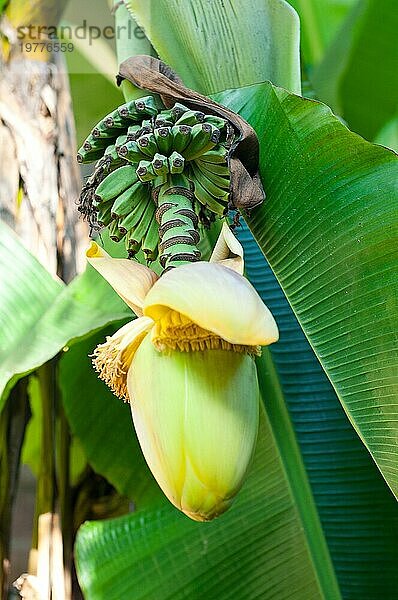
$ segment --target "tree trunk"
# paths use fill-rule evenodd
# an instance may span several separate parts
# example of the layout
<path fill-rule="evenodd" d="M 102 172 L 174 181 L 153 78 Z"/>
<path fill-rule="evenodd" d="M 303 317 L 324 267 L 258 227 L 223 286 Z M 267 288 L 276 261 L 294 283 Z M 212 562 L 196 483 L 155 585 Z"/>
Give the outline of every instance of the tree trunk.
<path fill-rule="evenodd" d="M 68 282 L 83 268 L 84 247 L 87 241 L 87 227 L 80 219 L 76 204 L 81 187 L 80 171 L 76 162 L 75 131 L 68 77 L 62 53 L 39 57 L 21 53 L 17 47 L 16 24 L 14 28 L 4 15 L 0 23 L 0 33 L 7 38 L 9 45 L 7 55 L 0 58 L 0 218 L 15 231 L 29 251 L 54 275 Z M 11 518 L 12 500 L 15 494 L 17 479 L 15 476 L 4 499 L 3 514 Z M 46 536 L 50 534 L 49 545 L 59 543 L 59 528 L 53 528 L 51 524 L 57 521 L 55 514 L 47 528 L 41 527 Z M 19 416 L 14 409 L 0 416 L 10 422 L 3 424 L 7 431 L 13 431 L 13 421 Z M 64 547 L 65 571 L 71 573 L 72 549 L 70 540 L 69 548 Z M 9 540 L 5 539 L 0 549 L 4 551 L 0 559 L 3 565 L 9 565 Z M 58 408 L 54 397 L 52 413 L 45 416 L 54 429 L 55 417 Z M 0 571 L 1 589 L 5 590 L 7 586 L 7 574 L 4 568 Z M 71 580 L 65 577 L 65 599 L 71 598 Z M 65 504 L 65 498 L 60 498 L 60 504 L 64 510 L 71 511 Z M 20 586 L 29 586 L 29 579 L 22 579 Z M 22 441 L 25 432 L 18 431 Z M 50 570 L 54 568 L 50 560 L 48 566 Z M 58 576 L 54 572 L 49 580 Z M 68 490 L 69 481 L 63 484 Z M 55 480 L 51 483 L 56 488 Z"/>
<path fill-rule="evenodd" d="M 82 246 L 86 239 L 86 228 L 79 219 L 75 204 L 78 198 L 81 186 L 80 175 L 76 161 L 75 132 L 68 80 L 62 56 L 58 53 L 49 61 L 26 59 L 20 56 L 1 66 L 0 95 L 0 218 L 13 228 L 27 247 L 51 273 L 60 275 L 65 281 L 69 281 L 81 267 Z"/>

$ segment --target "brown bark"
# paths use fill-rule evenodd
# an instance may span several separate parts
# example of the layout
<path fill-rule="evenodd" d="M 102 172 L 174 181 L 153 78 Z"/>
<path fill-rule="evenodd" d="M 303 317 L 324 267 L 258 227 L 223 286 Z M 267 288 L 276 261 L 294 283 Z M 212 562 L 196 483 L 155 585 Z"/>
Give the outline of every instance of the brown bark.
<path fill-rule="evenodd" d="M 81 269 L 82 246 L 86 239 L 86 228 L 79 220 L 75 204 L 81 188 L 80 175 L 76 161 L 75 132 L 68 80 L 61 55 L 57 54 L 50 61 L 29 60 L 21 56 L 1 65 L 0 96 L 0 218 L 12 227 L 27 247 L 52 274 L 56 273 L 67 282 Z"/>

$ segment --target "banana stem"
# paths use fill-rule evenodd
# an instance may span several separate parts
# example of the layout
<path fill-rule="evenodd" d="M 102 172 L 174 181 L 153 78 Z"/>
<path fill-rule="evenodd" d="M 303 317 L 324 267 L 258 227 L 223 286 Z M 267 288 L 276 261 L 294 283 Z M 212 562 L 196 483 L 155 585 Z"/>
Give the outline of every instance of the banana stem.
<path fill-rule="evenodd" d="M 192 194 L 188 188 L 176 185 L 176 181 L 171 178 L 168 184 L 162 187 L 158 195 L 158 207 L 156 213 L 156 217 L 159 224 L 160 252 L 159 261 L 165 272 L 172 268 L 200 260 L 201 255 L 197 245 L 200 239 L 198 228 L 198 217 L 194 210 Z"/>

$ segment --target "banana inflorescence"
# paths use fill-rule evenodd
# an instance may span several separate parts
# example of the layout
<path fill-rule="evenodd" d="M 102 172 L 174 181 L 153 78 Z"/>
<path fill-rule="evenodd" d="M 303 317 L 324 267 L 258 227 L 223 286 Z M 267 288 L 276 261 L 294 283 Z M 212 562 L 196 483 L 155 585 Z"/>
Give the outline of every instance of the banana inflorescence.
<path fill-rule="evenodd" d="M 87 217 L 92 226 L 107 227 L 114 242 L 124 240 L 128 254 L 132 258 L 141 248 L 149 262 L 159 257 L 160 263 L 165 270 L 187 262 L 200 260 L 200 253 L 197 248 L 200 237 L 198 228 L 226 214 L 229 206 L 230 176 L 228 164 L 229 149 L 234 138 L 234 132 L 228 121 L 213 115 L 208 115 L 177 103 L 170 109 L 164 109 L 154 97 L 148 96 L 124 104 L 101 120 L 93 129 L 78 152 L 78 161 L 83 164 L 97 161 L 93 173 L 88 179 L 82 191 L 79 210 Z"/>

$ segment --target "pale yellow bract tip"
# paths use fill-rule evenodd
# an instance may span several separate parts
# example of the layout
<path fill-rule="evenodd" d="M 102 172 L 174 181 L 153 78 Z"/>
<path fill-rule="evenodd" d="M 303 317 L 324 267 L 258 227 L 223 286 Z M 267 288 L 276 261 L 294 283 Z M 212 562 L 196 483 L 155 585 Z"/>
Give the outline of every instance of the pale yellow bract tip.
<path fill-rule="evenodd" d="M 102 250 L 99 245 L 96 242 L 92 241 L 89 247 L 86 252 L 86 257 L 89 258 L 99 258 L 103 256 Z"/>

